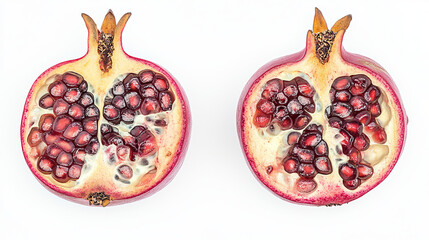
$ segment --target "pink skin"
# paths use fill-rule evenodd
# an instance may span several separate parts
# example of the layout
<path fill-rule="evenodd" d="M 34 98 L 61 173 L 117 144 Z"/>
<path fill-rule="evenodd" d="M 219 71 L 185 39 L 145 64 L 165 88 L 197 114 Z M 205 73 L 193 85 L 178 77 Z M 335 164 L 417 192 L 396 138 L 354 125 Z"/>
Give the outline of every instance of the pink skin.
<path fill-rule="evenodd" d="M 183 89 L 174 77 L 170 73 L 154 63 L 149 61 L 133 57 L 124 52 L 122 45 L 122 31 L 121 36 L 120 44 L 123 51 L 127 57 L 151 67 L 165 76 L 177 91 L 177 97 L 183 105 L 182 106 L 183 116 L 184 114 L 183 134 L 180 139 L 179 143 L 178 150 L 172 159 L 172 163 L 169 169 L 166 169 L 167 174 L 165 174 L 163 178 L 144 191 L 128 197 L 116 200 L 115 199 L 109 203 L 109 206 L 118 205 L 135 201 L 148 197 L 165 187 L 175 176 L 183 163 L 184 158 L 188 147 L 191 129 L 191 116 L 189 103 Z M 68 200 L 85 205 L 89 205 L 89 201 L 81 197 L 79 192 L 73 192 L 67 191 L 55 185 L 48 182 L 42 175 L 38 169 L 34 168 L 29 160 L 29 156 L 24 150 L 26 136 L 24 136 L 24 131 L 26 119 L 27 119 L 29 103 L 35 87 L 40 80 L 50 74 L 55 69 L 63 65 L 77 61 L 85 57 L 89 52 L 89 42 L 88 45 L 88 49 L 86 54 L 82 57 L 78 59 L 66 61 L 58 64 L 50 68 L 40 75 L 33 84 L 28 94 L 24 107 L 22 116 L 20 132 L 21 134 L 21 144 L 25 160 L 31 171 L 44 187 L 56 195 Z M 91 189 L 94 192 L 107 191 L 104 189 Z"/>
<path fill-rule="evenodd" d="M 369 73 L 382 83 L 387 91 L 392 95 L 395 105 L 397 105 L 399 110 L 398 112 L 400 120 L 400 130 L 399 145 L 401 148 L 395 158 L 390 164 L 388 169 L 379 181 L 368 187 L 352 193 L 344 192 L 339 195 L 304 199 L 291 196 L 279 191 L 268 181 L 261 176 L 256 167 L 254 159 L 250 156 L 248 146 L 244 137 L 244 124 L 243 117 L 244 105 L 248 100 L 248 92 L 253 89 L 256 84 L 262 79 L 265 74 L 274 68 L 286 65 L 291 65 L 300 61 L 307 55 L 310 48 L 311 41 L 307 40 L 305 49 L 297 53 L 276 59 L 268 63 L 259 69 L 250 79 L 243 90 L 239 100 L 237 111 L 237 126 L 238 134 L 242 149 L 248 164 L 256 178 L 266 187 L 279 197 L 285 200 L 301 204 L 321 205 L 338 204 L 346 203 L 356 199 L 367 193 L 383 181 L 390 173 L 396 164 L 401 154 L 405 144 L 408 120 L 398 89 L 388 73 L 376 62 L 366 57 L 346 52 L 341 45 L 341 56 L 344 61 L 357 68 Z M 343 39 L 343 35 L 339 35 L 341 44 Z"/>

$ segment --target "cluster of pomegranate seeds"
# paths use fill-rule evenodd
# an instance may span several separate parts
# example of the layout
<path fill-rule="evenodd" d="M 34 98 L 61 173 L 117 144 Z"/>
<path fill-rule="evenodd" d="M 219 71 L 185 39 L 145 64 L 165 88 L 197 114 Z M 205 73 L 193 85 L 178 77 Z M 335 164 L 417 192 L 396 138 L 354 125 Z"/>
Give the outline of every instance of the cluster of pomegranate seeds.
<path fill-rule="evenodd" d="M 370 139 L 363 131 L 364 129 L 371 134 L 373 140 L 377 143 L 385 143 L 387 139 L 386 132 L 378 123 L 376 119 L 381 113 L 381 108 L 378 100 L 381 94 L 380 89 L 376 86 L 372 84 L 370 79 L 366 75 L 360 74 L 359 75 L 345 76 L 340 77 L 334 80 L 330 93 L 332 105 L 326 109 L 326 113 L 330 126 L 338 129 L 343 138 L 341 142 L 342 152 L 350 157 L 348 162 L 340 165 L 339 172 L 345 187 L 351 190 L 356 189 L 361 183 L 361 181 L 371 177 L 373 173 L 372 167 L 363 163 L 362 152 L 368 149 L 370 145 Z"/>
<path fill-rule="evenodd" d="M 171 110 L 174 100 L 174 95 L 169 91 L 169 84 L 167 79 L 161 74 L 156 74 L 150 70 L 144 70 L 137 74 L 129 73 L 123 81 L 116 82 L 110 90 L 112 98 L 106 98 L 103 109 L 103 117 L 109 122 L 116 125 L 122 121 L 126 124 L 132 124 L 136 115 L 140 114 L 147 115 L 165 111 Z"/>
<path fill-rule="evenodd" d="M 49 85 L 47 94 L 43 95 L 39 100 L 39 106 L 42 108 L 52 110 L 53 114 L 44 114 L 39 118 L 38 126 L 31 129 L 27 139 L 30 146 L 34 147 L 38 145 L 43 141 L 47 145 L 46 149 L 39 158 L 37 164 L 39 170 L 46 174 L 51 174 L 58 182 L 65 182 L 78 179 L 81 174 L 81 168 L 85 161 L 86 154 L 92 155 L 98 152 L 99 144 L 97 137 L 99 114 L 99 110 L 94 104 L 94 98 L 92 94 L 87 91 L 88 85 L 81 75 L 73 72 L 66 72 L 59 78 Z"/>
<path fill-rule="evenodd" d="M 141 157 L 148 156 L 156 152 L 158 148 L 155 137 L 145 126 L 139 125 L 132 128 L 128 136 L 122 136 L 118 133 L 118 129 L 107 124 L 101 124 L 102 145 L 108 146 L 112 144 L 116 145 L 116 154 L 120 162 L 130 159 L 131 161 L 135 161 L 136 157 Z"/>
<path fill-rule="evenodd" d="M 313 99 L 315 92 L 314 88 L 305 80 L 299 76 L 289 81 L 285 81 L 278 79 L 269 80 L 265 85 L 260 96 L 262 97 L 257 104 L 253 121 L 256 126 L 261 128 L 269 126 L 271 123 L 276 124 L 280 127 L 281 130 L 293 129 L 298 130 L 304 129 L 310 122 L 312 118 L 310 114 L 315 112 L 315 105 Z"/>
<path fill-rule="evenodd" d="M 329 156 L 329 151 L 327 143 L 322 138 L 323 128 L 321 125 L 311 124 L 303 130 L 302 135 L 298 132 L 291 132 L 287 137 L 288 144 L 292 146 L 287 156 L 284 158 L 283 163 L 284 170 L 289 173 L 297 173 L 304 180 L 299 182 L 302 183 L 298 189 L 303 192 L 311 192 L 317 185 L 312 179 L 319 173 L 325 175 L 332 173 L 332 165 Z M 309 182 L 313 181 L 313 183 Z"/>

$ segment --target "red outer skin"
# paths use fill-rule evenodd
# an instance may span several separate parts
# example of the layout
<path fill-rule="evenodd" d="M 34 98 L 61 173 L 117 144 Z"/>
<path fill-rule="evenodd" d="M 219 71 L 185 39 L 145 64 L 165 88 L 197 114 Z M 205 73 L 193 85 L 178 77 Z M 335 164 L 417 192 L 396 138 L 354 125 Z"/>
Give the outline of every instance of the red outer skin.
<path fill-rule="evenodd" d="M 133 57 L 125 53 L 122 44 L 122 36 L 121 38 L 120 43 L 123 53 L 129 58 L 147 65 L 166 76 L 177 90 L 177 96 L 183 104 L 182 107 L 184 119 L 183 130 L 183 134 L 179 142 L 178 150 L 172 160 L 173 162 L 168 170 L 166 175 L 151 187 L 143 192 L 121 199 L 110 201 L 109 206 L 118 205 L 135 201 L 148 197 L 155 193 L 167 185 L 175 176 L 183 163 L 184 159 L 189 143 L 192 122 L 189 103 L 184 91 L 176 79 L 167 71 L 158 65 L 149 61 Z M 50 183 L 43 178 L 38 170 L 33 167 L 30 162 L 27 153 L 24 151 L 25 139 L 24 133 L 25 123 L 28 113 L 28 105 L 37 83 L 44 77 L 50 74 L 51 71 L 63 65 L 77 61 L 85 57 L 89 52 L 89 42 L 87 52 L 83 57 L 73 60 L 66 61 L 58 64 L 48 69 L 39 76 L 33 84 L 27 96 L 25 103 L 21 121 L 20 133 L 21 137 L 21 145 L 26 162 L 31 171 L 42 185 L 51 192 L 58 196 L 71 201 L 85 205 L 89 205 L 89 201 L 81 197 L 75 196 L 73 192 L 67 191 L 55 185 Z M 98 191 L 95 188 L 94 191 Z"/>
<path fill-rule="evenodd" d="M 247 102 L 249 90 L 262 79 L 264 75 L 272 69 L 284 65 L 291 65 L 300 61 L 305 57 L 311 43 L 307 40 L 305 49 L 297 53 L 278 58 L 261 67 L 250 79 L 243 90 L 238 103 L 236 119 L 238 135 L 243 152 L 247 160 L 248 165 L 251 169 L 255 177 L 266 187 L 282 199 L 300 204 L 321 205 L 341 204 L 349 202 L 362 196 L 374 188 L 383 181 L 390 174 L 397 162 L 404 148 L 407 131 L 408 118 L 405 111 L 398 89 L 391 77 L 378 63 L 366 57 L 356 54 L 348 53 L 341 45 L 341 56 L 344 61 L 350 65 L 368 72 L 377 78 L 391 94 L 396 105 L 398 106 L 401 132 L 399 137 L 400 141 L 399 145 L 401 148 L 385 174 L 381 178 L 379 182 L 375 183 L 367 189 L 348 194 L 344 193 L 340 195 L 323 197 L 322 198 L 310 199 L 295 198 L 275 189 L 273 186 L 260 175 L 256 167 L 254 159 L 250 156 L 248 148 L 244 138 L 244 103 Z M 342 43 L 343 34 L 341 37 L 340 42 Z M 377 66 L 379 69 L 372 67 Z"/>

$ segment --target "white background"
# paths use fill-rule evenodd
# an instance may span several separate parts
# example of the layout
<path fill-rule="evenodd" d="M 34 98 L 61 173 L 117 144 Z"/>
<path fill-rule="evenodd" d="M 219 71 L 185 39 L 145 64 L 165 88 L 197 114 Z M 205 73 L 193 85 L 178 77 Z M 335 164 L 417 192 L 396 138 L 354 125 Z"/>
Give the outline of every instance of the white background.
<path fill-rule="evenodd" d="M 428 76 L 429 62 L 427 1 L 273 1 L 235 1 L 231 0 L 203 1 L 60 1 L 0 1 L 0 71 L 1 75 L 0 98 L 1 108 L 0 123 L 0 239 L 270 239 L 424 239 L 428 229 L 429 197 L 428 121 L 429 116 L 428 103 L 429 81 Z M 359 199 L 339 207 L 312 207 L 293 204 L 279 199 L 264 188 L 252 175 L 244 160 L 236 133 L 235 118 L 236 105 L 242 89 L 247 81 L 258 68 L 272 59 L 301 50 L 305 45 L 306 31 L 312 27 L 315 6 L 320 7 L 330 27 L 338 19 L 350 13 L 354 17 L 344 39 L 345 49 L 373 58 L 388 70 L 399 88 L 410 120 L 406 147 L 400 160 L 391 174 L 381 185 Z M 93 208 L 79 205 L 62 199 L 50 193 L 37 182 L 26 165 L 20 147 L 19 128 L 22 109 L 28 91 L 33 82 L 44 70 L 57 63 L 83 56 L 86 51 L 87 32 L 80 13 L 88 13 L 99 25 L 110 7 L 118 18 L 128 11 L 133 13 L 124 32 L 124 47 L 129 54 L 153 61 L 166 68 L 178 79 L 185 90 L 190 102 L 193 120 L 191 141 L 184 164 L 175 179 L 166 187 L 152 197 L 126 205 L 107 208 Z"/>

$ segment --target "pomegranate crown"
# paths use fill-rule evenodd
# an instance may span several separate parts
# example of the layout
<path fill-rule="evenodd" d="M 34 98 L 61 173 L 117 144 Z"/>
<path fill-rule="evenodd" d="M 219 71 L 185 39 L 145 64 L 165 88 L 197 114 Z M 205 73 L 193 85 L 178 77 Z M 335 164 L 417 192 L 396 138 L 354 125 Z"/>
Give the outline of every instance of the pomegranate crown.
<path fill-rule="evenodd" d="M 313 25 L 313 29 L 312 33 L 316 44 L 316 55 L 319 60 L 322 64 L 326 63 L 329 59 L 329 55 L 331 51 L 336 34 L 343 29 L 344 31 L 349 27 L 352 17 L 350 14 L 340 19 L 333 25 L 331 29 L 328 29 L 328 27 L 324 17 L 321 11 L 317 8 L 315 8 L 315 13 Z"/>

